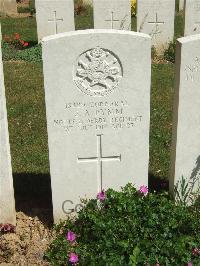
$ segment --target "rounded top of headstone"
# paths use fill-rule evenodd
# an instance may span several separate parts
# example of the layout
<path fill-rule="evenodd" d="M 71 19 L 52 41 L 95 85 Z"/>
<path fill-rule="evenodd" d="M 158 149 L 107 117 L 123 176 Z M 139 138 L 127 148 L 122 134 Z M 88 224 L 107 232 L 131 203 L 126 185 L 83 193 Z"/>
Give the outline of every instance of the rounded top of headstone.
<path fill-rule="evenodd" d="M 80 35 L 98 34 L 111 34 L 126 35 L 138 37 L 138 38 L 151 39 L 151 38 L 148 34 L 137 32 L 128 31 L 124 30 L 119 30 L 101 29 L 90 29 L 88 30 L 84 30 L 72 31 L 63 33 L 55 34 L 57 35 L 52 35 L 45 37 L 42 39 L 42 43 L 63 38 Z"/>
<path fill-rule="evenodd" d="M 200 39 L 200 34 L 194 34 L 196 35 L 192 35 L 185 37 L 178 38 L 177 41 L 180 43 L 185 43 L 193 41 L 199 41 Z"/>

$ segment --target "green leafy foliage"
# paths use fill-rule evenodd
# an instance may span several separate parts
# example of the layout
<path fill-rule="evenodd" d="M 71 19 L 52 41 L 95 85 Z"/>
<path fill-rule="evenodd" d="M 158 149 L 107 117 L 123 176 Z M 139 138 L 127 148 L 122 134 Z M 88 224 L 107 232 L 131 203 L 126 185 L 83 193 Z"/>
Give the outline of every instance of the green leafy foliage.
<path fill-rule="evenodd" d="M 19 60 L 31 62 L 41 62 L 42 60 L 42 52 L 41 45 L 39 44 L 26 49 L 22 50 L 17 49 L 11 45 L 10 46 L 7 42 L 3 42 L 2 44 L 3 56 L 3 60 L 6 61 L 13 60 L 17 61 Z"/>
<path fill-rule="evenodd" d="M 188 180 L 182 176 L 182 177 L 177 183 L 174 188 L 176 202 L 180 204 L 185 205 L 195 202 L 195 207 L 198 203 L 199 205 L 200 197 L 200 184 L 198 184 L 198 183 L 200 176 L 198 175 L 192 179 Z M 195 186 L 198 189 L 193 190 Z"/>
<path fill-rule="evenodd" d="M 192 206 L 176 205 L 172 199 L 166 194 L 149 193 L 146 197 L 137 191 L 133 186 L 129 184 L 119 192 L 109 189 L 106 193 L 106 199 L 100 202 L 94 199 L 87 202 L 83 209 L 79 212 L 78 217 L 75 221 L 68 219 L 60 224 L 55 226 L 57 236 L 46 255 L 52 265 L 71 265 L 69 261 L 69 254 L 72 252 L 78 254 L 79 258 L 79 265 L 97 265 L 101 266 L 106 265 L 112 266 L 119 265 L 146 265 L 147 262 L 151 266 L 156 264 L 173 266 L 184 265 L 191 261 L 196 265 L 200 265 L 200 259 L 199 255 L 192 254 L 192 250 L 199 248 L 200 244 L 200 213 L 198 208 Z M 66 238 L 66 234 L 69 230 L 75 232 L 77 237 L 74 243 L 69 242 Z"/>
<path fill-rule="evenodd" d="M 172 42 L 170 42 L 169 47 L 165 50 L 164 55 L 164 59 L 172 63 L 176 62 L 175 61 L 176 47 L 176 42 L 175 40 Z"/>
<path fill-rule="evenodd" d="M 30 0 L 29 3 L 29 7 L 31 8 L 35 8 L 35 0 Z"/>
<path fill-rule="evenodd" d="M 28 7 L 18 7 L 18 10 L 17 8 L 18 13 L 29 13 L 30 12 L 30 8 Z"/>

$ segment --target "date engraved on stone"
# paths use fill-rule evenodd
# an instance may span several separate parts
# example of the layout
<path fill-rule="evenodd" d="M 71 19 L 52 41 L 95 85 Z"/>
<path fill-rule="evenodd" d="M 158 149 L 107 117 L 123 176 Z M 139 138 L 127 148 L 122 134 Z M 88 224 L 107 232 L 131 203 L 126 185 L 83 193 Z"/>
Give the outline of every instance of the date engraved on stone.
<path fill-rule="evenodd" d="M 96 47 L 85 52 L 80 55 L 75 65 L 73 73 L 73 78 L 76 85 L 84 94 L 91 96 L 98 97 L 102 97 L 107 95 L 111 93 L 118 88 L 120 80 L 123 76 L 123 71 L 121 63 L 118 57 L 112 52 L 106 49 L 100 48 L 101 47 Z"/>

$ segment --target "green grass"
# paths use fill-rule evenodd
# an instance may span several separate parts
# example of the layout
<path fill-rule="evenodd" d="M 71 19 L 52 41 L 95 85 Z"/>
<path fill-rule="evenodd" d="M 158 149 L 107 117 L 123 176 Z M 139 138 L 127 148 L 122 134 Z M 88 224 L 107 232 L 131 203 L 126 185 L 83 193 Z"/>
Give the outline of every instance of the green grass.
<path fill-rule="evenodd" d="M 18 13 L 29 13 L 30 12 L 30 8 L 28 7 L 18 7 L 18 10 L 17 8 Z"/>
<path fill-rule="evenodd" d="M 5 62 L 4 66 L 9 122 L 11 147 L 14 173 L 26 173 L 49 174 L 48 152 L 45 111 L 44 94 L 42 68 L 42 63 L 24 62 Z M 167 179 L 169 175 L 170 147 L 171 141 L 172 113 L 174 74 L 174 64 L 154 64 L 152 67 L 152 81 L 151 104 L 151 124 L 150 147 L 150 171 L 152 175 Z M 1 19 L 3 35 L 10 35 L 17 32 L 21 35 L 23 39 L 32 43 L 37 43 L 36 25 L 35 18 L 22 18 L 18 19 L 8 18 Z M 93 28 L 92 8 L 89 8 L 85 15 L 75 16 L 76 25 L 76 29 L 80 29 Z M 183 30 L 183 18 L 181 13 L 177 13 L 176 18 L 175 37 L 181 37 Z M 132 17 L 132 29 L 136 29 L 136 19 Z"/>
<path fill-rule="evenodd" d="M 35 0 L 30 0 L 29 5 L 30 9 L 36 8 L 35 7 Z"/>
<path fill-rule="evenodd" d="M 24 18 L 1 18 L 0 21 L 2 28 L 2 36 L 10 36 L 14 34 L 15 33 L 19 33 L 22 39 L 32 44 L 36 44 L 37 42 L 37 33 L 36 22 L 35 17 L 28 17 Z"/>
<path fill-rule="evenodd" d="M 181 11 L 182 12 L 177 12 L 175 18 L 175 29 L 174 38 L 176 39 L 182 37 L 183 37 L 184 33 L 184 25 L 183 12 Z"/>
<path fill-rule="evenodd" d="M 93 17 L 93 10 L 89 5 L 87 9 L 83 14 L 77 15 L 75 15 L 75 26 L 76 30 L 90 29 L 94 28 Z"/>
<path fill-rule="evenodd" d="M 42 65 L 38 63 L 12 62 L 5 62 L 4 67 L 5 79 L 7 102 L 9 123 L 10 139 L 12 158 L 13 173 L 45 173 L 49 172 L 48 157 L 46 123 L 45 110 L 44 93 L 43 84 Z"/>
<path fill-rule="evenodd" d="M 150 171 L 154 176 L 158 176 L 166 179 L 169 175 L 170 149 L 171 141 L 172 115 L 173 98 L 174 88 L 174 64 L 159 64 L 152 66 L 152 74 L 151 97 L 151 123 L 150 146 Z"/>

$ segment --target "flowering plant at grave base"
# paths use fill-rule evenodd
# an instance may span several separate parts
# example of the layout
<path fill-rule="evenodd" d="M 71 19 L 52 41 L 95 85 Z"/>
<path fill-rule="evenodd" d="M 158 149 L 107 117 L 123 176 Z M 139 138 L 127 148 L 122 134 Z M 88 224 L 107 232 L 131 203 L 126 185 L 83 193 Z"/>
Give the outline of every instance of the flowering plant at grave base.
<path fill-rule="evenodd" d="M 97 199 L 101 201 L 104 201 L 106 199 L 106 195 L 104 191 L 103 190 L 97 194 Z"/>
<path fill-rule="evenodd" d="M 148 192 L 148 187 L 143 185 L 142 185 L 139 190 L 139 191 L 142 195 L 147 196 Z"/>
<path fill-rule="evenodd" d="M 70 253 L 69 256 L 69 263 L 70 261 L 73 265 L 74 264 L 78 263 L 78 255 L 75 253 Z"/>
<path fill-rule="evenodd" d="M 6 224 L 2 224 L 1 222 L 0 227 L 0 233 L 15 233 L 16 231 L 16 227 L 13 225 L 8 223 Z"/>
<path fill-rule="evenodd" d="M 27 48 L 29 45 L 29 43 L 21 39 L 20 35 L 17 33 L 16 33 L 11 36 L 6 36 L 4 37 L 4 41 L 5 41 L 16 48 L 17 49 L 21 50 Z"/>
<path fill-rule="evenodd" d="M 132 16 L 136 16 L 136 8 L 137 0 L 131 0 L 131 14 Z"/>
<path fill-rule="evenodd" d="M 189 206 L 178 204 L 170 197 L 168 193 L 162 193 L 150 192 L 147 186 L 141 186 L 138 190 L 129 184 L 119 191 L 115 191 L 112 189 L 100 192 L 95 199 L 88 200 L 76 219 L 72 218 L 68 218 L 59 224 L 55 225 L 56 237 L 46 254 L 47 258 L 52 265 L 128 265 L 132 266 L 137 265 L 149 265 L 153 266 L 166 265 L 174 266 L 200 265 L 200 206 L 195 204 Z"/>
<path fill-rule="evenodd" d="M 76 237 L 76 234 L 74 232 L 70 231 L 68 231 L 67 234 L 66 239 L 67 237 L 67 240 L 71 242 L 75 241 Z"/>

